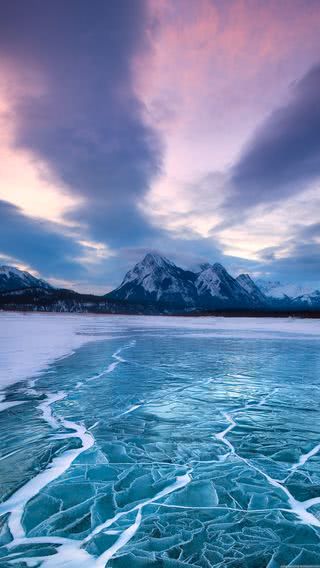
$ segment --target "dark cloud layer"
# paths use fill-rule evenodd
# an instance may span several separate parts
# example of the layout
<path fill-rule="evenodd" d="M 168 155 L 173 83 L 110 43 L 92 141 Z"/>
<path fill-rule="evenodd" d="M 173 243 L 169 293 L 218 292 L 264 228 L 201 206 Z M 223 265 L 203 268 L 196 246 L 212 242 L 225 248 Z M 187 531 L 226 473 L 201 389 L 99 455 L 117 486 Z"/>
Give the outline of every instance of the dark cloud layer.
<path fill-rule="evenodd" d="M 287 105 L 280 108 L 272 113 L 258 129 L 232 171 L 232 183 L 234 191 L 228 203 L 229 208 L 246 210 L 253 206 L 276 202 L 306 188 L 309 182 L 320 176 L 320 64 L 310 70 L 303 78 L 292 86 L 291 97 Z"/>
<path fill-rule="evenodd" d="M 301 225 L 296 227 L 293 235 L 286 241 L 277 246 L 271 247 L 262 251 L 261 252 L 260 270 L 264 270 L 268 273 L 275 274 L 279 280 L 297 282 L 302 284 L 305 282 L 314 283 L 315 288 L 320 288 L 319 281 L 320 253 L 319 240 L 320 242 L 320 223 L 314 223 L 304 226 Z"/>
<path fill-rule="evenodd" d="M 137 242 L 154 231 L 139 211 L 138 204 L 160 167 L 161 151 L 159 140 L 150 127 L 145 124 L 142 107 L 134 92 L 132 66 L 134 58 L 148 49 L 147 32 L 148 17 L 144 0 L 97 0 L 93 3 L 83 0 L 56 0 L 52 2 L 11 0 L 2 4 L 0 24 L 0 53 L 16 70 L 28 68 L 30 77 L 42 84 L 44 89 L 41 96 L 25 95 L 30 89 L 21 89 L 15 101 L 16 145 L 30 150 L 48 164 L 54 177 L 73 193 L 86 199 L 84 207 L 76 211 L 75 218 L 86 223 L 90 236 L 116 246 Z"/>
<path fill-rule="evenodd" d="M 61 235 L 61 229 L 55 225 L 25 216 L 19 208 L 5 201 L 0 200 L 0 251 L 5 254 L 31 266 L 47 277 L 61 275 L 65 278 L 82 278 L 86 272 L 77 259 L 83 252 L 83 247 L 68 236 Z"/>
<path fill-rule="evenodd" d="M 272 275 L 272 278 L 279 279 L 284 282 L 294 282 L 302 284 L 307 282 L 314 285 L 314 288 L 320 289 L 319 280 L 320 252 L 318 244 L 312 243 L 295 243 L 286 256 L 279 258 L 272 256 L 268 262 L 261 262 L 257 269 L 262 272 Z"/>

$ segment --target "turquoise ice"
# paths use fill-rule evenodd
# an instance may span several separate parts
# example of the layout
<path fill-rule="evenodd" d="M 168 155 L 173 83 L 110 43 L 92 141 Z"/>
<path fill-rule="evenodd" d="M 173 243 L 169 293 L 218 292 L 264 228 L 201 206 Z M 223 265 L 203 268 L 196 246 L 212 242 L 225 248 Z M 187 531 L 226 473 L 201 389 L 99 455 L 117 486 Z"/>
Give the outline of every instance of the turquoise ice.
<path fill-rule="evenodd" d="M 54 361 L 42 372 L 3 389 L 0 405 L 0 567 L 81 568 L 208 567 L 279 568 L 284 565 L 320 565 L 320 327 L 318 323 L 278 320 L 212 320 L 184 318 L 98 318 L 83 319 L 81 333 L 91 340 L 69 355 Z"/>

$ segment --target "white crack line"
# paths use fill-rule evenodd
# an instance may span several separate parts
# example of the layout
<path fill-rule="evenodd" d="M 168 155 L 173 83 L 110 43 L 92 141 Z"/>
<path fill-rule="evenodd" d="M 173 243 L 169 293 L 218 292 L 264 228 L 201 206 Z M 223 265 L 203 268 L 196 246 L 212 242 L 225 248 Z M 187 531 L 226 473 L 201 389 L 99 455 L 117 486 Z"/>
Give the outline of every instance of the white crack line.
<path fill-rule="evenodd" d="M 215 434 L 215 438 L 224 443 L 230 450 L 222 459 L 226 459 L 231 454 L 235 456 L 242 461 L 249 467 L 259 473 L 273 486 L 281 490 L 287 497 L 292 511 L 300 518 L 303 523 L 314 526 L 320 527 L 320 521 L 316 516 L 306 510 L 312 506 L 320 503 L 320 496 L 303 502 L 296 500 L 286 487 L 279 481 L 271 477 L 258 467 L 253 464 L 247 459 L 240 456 L 236 453 L 233 445 L 224 437 L 238 425 L 228 412 L 223 414 L 230 424 L 225 430 L 219 433 Z M 320 444 L 312 450 L 300 458 L 296 468 L 302 465 L 320 449 Z M 233 413 L 249 408 L 250 405 L 246 405 L 240 409 L 236 409 Z M 269 394 L 271 396 L 275 391 Z"/>

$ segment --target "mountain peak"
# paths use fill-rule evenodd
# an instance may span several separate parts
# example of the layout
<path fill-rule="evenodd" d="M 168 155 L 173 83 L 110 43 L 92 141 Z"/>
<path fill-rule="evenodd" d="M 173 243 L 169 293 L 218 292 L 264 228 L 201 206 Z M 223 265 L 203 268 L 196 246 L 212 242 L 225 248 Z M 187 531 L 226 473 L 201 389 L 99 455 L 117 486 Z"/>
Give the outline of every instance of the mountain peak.
<path fill-rule="evenodd" d="M 139 264 L 148 265 L 155 265 L 161 267 L 165 266 L 166 265 L 173 265 L 173 263 L 168 259 L 155 252 L 148 252 L 143 259 Z"/>
<path fill-rule="evenodd" d="M 13 266 L 7 265 L 1 265 L 0 268 L 0 273 L 5 275 L 9 277 L 10 274 L 15 274 L 20 276 L 24 274 L 28 274 L 26 272 L 19 269 Z"/>
<path fill-rule="evenodd" d="M 199 275 L 206 275 L 206 277 L 214 278 L 215 277 L 219 278 L 223 276 L 228 273 L 226 269 L 219 263 L 209 264 L 211 263 L 204 263 L 200 266 L 201 270 L 201 271 Z"/>
<path fill-rule="evenodd" d="M 22 289 L 27 288 L 39 288 L 50 289 L 53 287 L 45 281 L 34 276 L 27 271 L 23 271 L 13 266 L 6 265 L 2 265 L 0 268 L 0 291 L 6 291 Z"/>
<path fill-rule="evenodd" d="M 157 253 L 150 252 L 129 271 L 128 271 L 121 285 L 109 295 L 112 299 L 123 300 L 139 303 L 160 303 L 179 306 L 194 305 L 195 297 L 194 283 L 195 275 L 178 267 L 171 261 Z"/>
<path fill-rule="evenodd" d="M 252 300 L 256 303 L 261 304 L 265 304 L 267 300 L 265 296 L 256 283 L 252 279 L 248 273 L 244 273 L 237 276 L 236 280 L 240 285 L 250 296 Z"/>
<path fill-rule="evenodd" d="M 217 262 L 212 265 L 213 270 L 217 272 L 227 272 L 223 265 Z"/>
<path fill-rule="evenodd" d="M 229 302 L 238 302 L 239 298 L 243 298 L 246 303 L 247 299 L 247 295 L 241 287 L 220 263 L 214 263 L 213 265 L 209 265 L 199 274 L 195 284 L 197 289 L 198 294 L 204 304 L 212 305 L 225 304 Z"/>
<path fill-rule="evenodd" d="M 174 264 L 164 257 L 157 253 L 149 252 L 144 257 L 140 262 L 136 263 L 133 269 L 129 270 L 126 275 L 121 285 L 125 284 L 129 282 L 141 282 L 152 275 L 158 274 L 158 278 L 161 273 L 165 273 L 169 271 L 174 268 L 176 268 Z"/>
<path fill-rule="evenodd" d="M 212 265 L 211 266 L 211 270 L 221 279 L 229 278 L 233 278 L 228 272 L 224 266 L 220 263 L 217 262 Z"/>
<path fill-rule="evenodd" d="M 263 296 L 258 300 L 258 292 L 255 290 L 253 282 L 246 279 L 247 274 L 243 276 L 243 280 L 245 280 L 247 285 L 237 279 L 233 278 L 224 267 L 223 265 L 217 262 L 209 266 L 199 274 L 195 283 L 200 300 L 203 304 L 213 307 L 230 306 L 228 307 L 248 306 L 262 302 Z"/>
<path fill-rule="evenodd" d="M 206 262 L 204 262 L 197 266 L 200 268 L 201 272 L 202 271 L 206 270 L 211 267 L 210 263 Z"/>

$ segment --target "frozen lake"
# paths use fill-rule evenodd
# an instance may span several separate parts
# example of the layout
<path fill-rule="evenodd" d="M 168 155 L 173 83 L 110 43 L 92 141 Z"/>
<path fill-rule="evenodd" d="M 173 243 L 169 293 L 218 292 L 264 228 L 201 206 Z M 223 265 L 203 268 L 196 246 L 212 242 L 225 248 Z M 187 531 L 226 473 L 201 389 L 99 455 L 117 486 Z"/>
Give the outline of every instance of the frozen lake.
<path fill-rule="evenodd" d="M 0 567 L 88 568 L 209 567 L 278 568 L 284 565 L 320 566 L 320 324 L 318 320 L 88 316 L 0 313 Z"/>

